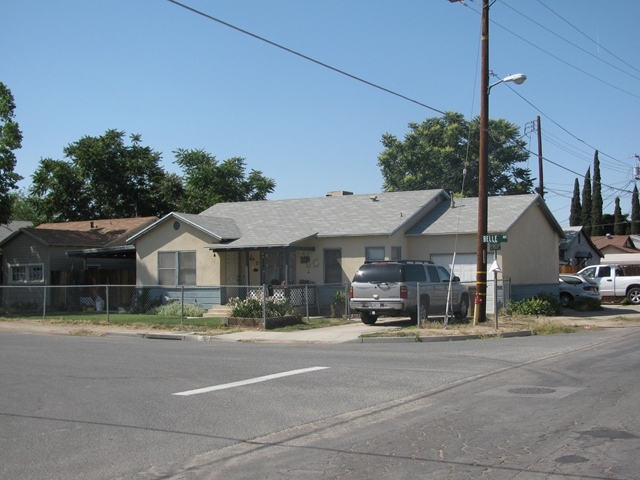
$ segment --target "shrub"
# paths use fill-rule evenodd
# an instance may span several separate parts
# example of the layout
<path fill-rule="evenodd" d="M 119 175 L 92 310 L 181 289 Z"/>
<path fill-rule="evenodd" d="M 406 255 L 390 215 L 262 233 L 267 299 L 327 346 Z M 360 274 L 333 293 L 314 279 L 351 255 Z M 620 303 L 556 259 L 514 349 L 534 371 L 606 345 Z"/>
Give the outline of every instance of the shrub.
<path fill-rule="evenodd" d="M 150 313 L 158 315 L 177 316 L 182 316 L 182 304 L 178 302 L 172 302 L 172 303 L 154 308 Z M 184 307 L 184 315 L 187 317 L 202 317 L 205 312 L 205 309 L 199 305 L 185 304 Z"/>
<path fill-rule="evenodd" d="M 332 302 L 331 307 L 331 318 L 341 318 L 343 315 L 345 303 L 346 298 L 344 290 L 339 290 L 335 292 L 333 304 Z"/>
<path fill-rule="evenodd" d="M 257 299 L 246 299 L 232 302 L 231 316 L 233 317 L 250 318 L 261 318 L 263 314 L 262 302 Z M 268 300 L 266 303 L 266 317 L 281 317 L 291 315 L 295 313 L 288 299 L 279 299 Z"/>
<path fill-rule="evenodd" d="M 602 310 L 601 301 L 597 299 L 593 298 L 583 297 L 574 300 L 570 306 L 577 311 L 597 311 Z"/>
<path fill-rule="evenodd" d="M 562 310 L 562 307 L 558 298 L 554 295 L 549 293 L 541 292 L 536 297 L 513 302 L 510 303 L 508 310 L 511 315 L 534 315 L 555 316 L 561 314 Z"/>

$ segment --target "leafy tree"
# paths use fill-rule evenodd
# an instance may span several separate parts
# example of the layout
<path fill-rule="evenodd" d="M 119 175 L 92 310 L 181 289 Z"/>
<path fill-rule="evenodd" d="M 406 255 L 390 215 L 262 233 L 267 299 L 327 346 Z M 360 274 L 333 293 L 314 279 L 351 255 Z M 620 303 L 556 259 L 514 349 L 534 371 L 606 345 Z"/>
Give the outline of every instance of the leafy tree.
<path fill-rule="evenodd" d="M 627 224 L 626 215 L 623 215 L 621 210 L 619 197 L 616 197 L 615 201 L 614 216 L 614 224 L 613 235 L 625 235 L 627 228 Z"/>
<path fill-rule="evenodd" d="M 596 149 L 594 156 L 594 166 L 592 197 L 592 210 L 591 215 L 592 219 L 591 226 L 591 236 L 600 236 L 604 235 L 603 220 L 603 205 L 601 190 L 601 184 L 600 165 L 598 156 L 598 152 Z"/>
<path fill-rule="evenodd" d="M 49 222 L 96 219 L 101 218 L 123 218 L 139 216 L 161 216 L 175 209 L 176 199 L 182 192 L 181 182 L 179 178 L 167 174 L 160 165 L 161 155 L 148 147 L 142 146 L 140 135 L 131 135 L 129 146 L 124 143 L 125 132 L 109 129 L 103 136 L 97 137 L 86 136 L 64 148 L 65 160 L 42 159 L 33 177 L 30 192 L 37 214 Z"/>
<path fill-rule="evenodd" d="M 15 172 L 16 160 L 14 150 L 21 148 L 22 136 L 18 123 L 14 119 L 14 113 L 15 107 L 14 98 L 10 90 L 4 83 L 0 82 L 0 224 L 7 224 L 12 218 L 11 212 L 12 202 L 11 191 L 17 189 L 17 183 L 23 178 Z"/>
<path fill-rule="evenodd" d="M 580 201 L 580 195 L 579 182 L 576 177 L 574 185 L 574 189 L 571 203 L 570 218 L 570 226 L 581 226 L 581 221 L 582 207 Z"/>
<path fill-rule="evenodd" d="M 640 203 L 639 194 L 637 186 L 634 186 L 632 197 L 631 217 L 630 226 L 630 234 L 640 234 Z"/>
<path fill-rule="evenodd" d="M 377 158 L 384 180 L 383 188 L 388 191 L 399 191 L 433 189 L 441 188 L 451 192 L 459 192 L 464 188 L 463 195 L 478 196 L 478 188 L 479 117 L 475 118 L 468 123 L 460 113 L 448 112 L 441 117 L 428 118 L 422 123 L 408 123 L 409 131 L 403 141 L 388 133 L 383 134 L 381 141 L 385 149 Z M 489 170 L 487 190 L 489 195 L 502 195 L 532 193 L 534 189 L 529 169 L 518 166 L 530 157 L 525 148 L 525 142 L 518 138 L 519 128 L 504 119 L 489 121 Z M 467 172 L 463 186 L 464 171 L 466 167 Z"/>
<path fill-rule="evenodd" d="M 12 203 L 11 210 L 12 214 L 11 219 L 13 221 L 29 221 L 34 226 L 36 226 L 43 222 L 43 218 L 39 217 L 31 200 L 25 189 L 10 193 Z"/>
<path fill-rule="evenodd" d="M 178 207 L 181 212 L 188 213 L 199 213 L 219 202 L 235 202 L 257 200 L 264 200 L 269 193 L 273 192 L 276 184 L 274 180 L 263 176 L 261 171 L 252 170 L 247 177 L 245 170 L 245 159 L 236 156 L 219 163 L 216 157 L 200 149 L 191 150 L 179 149 L 174 152 L 176 158 L 175 163 L 181 167 L 184 173 L 184 195 L 181 200 Z"/>
<path fill-rule="evenodd" d="M 590 166 L 585 175 L 585 176 L 582 194 L 582 209 L 581 222 L 587 234 L 591 235 L 591 227 L 592 223 L 591 212 L 592 203 L 591 190 L 591 185 Z"/>

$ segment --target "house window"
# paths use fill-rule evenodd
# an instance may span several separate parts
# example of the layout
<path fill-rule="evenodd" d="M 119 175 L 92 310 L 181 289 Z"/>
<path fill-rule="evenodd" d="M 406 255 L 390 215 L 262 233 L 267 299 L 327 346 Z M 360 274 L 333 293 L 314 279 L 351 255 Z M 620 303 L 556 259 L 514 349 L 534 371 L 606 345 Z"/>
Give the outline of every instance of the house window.
<path fill-rule="evenodd" d="M 196 285 L 196 253 L 192 251 L 172 251 L 170 252 L 158 252 L 158 277 L 160 285 Z"/>
<path fill-rule="evenodd" d="M 365 261 L 380 261 L 385 260 L 385 247 L 365 247 Z"/>
<path fill-rule="evenodd" d="M 340 249 L 324 249 L 324 282 L 327 284 L 338 283 L 342 283 L 341 251 Z"/>
<path fill-rule="evenodd" d="M 29 265 L 11 265 L 10 268 L 11 273 L 10 276 L 12 283 L 35 283 L 44 281 L 44 273 L 43 264 L 33 264 Z"/>
<path fill-rule="evenodd" d="M 402 258 L 402 248 L 399 246 L 392 246 L 391 249 L 391 255 L 390 260 L 401 260 Z"/>

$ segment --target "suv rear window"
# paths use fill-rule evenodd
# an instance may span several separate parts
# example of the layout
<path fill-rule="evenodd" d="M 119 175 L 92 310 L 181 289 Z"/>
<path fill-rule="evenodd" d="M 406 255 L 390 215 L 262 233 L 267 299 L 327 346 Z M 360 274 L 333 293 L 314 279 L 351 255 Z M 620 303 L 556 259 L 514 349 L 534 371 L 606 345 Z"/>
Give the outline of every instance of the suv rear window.
<path fill-rule="evenodd" d="M 395 283 L 404 281 L 403 276 L 402 266 L 398 264 L 366 264 L 361 266 L 354 276 L 353 282 L 366 283 Z"/>

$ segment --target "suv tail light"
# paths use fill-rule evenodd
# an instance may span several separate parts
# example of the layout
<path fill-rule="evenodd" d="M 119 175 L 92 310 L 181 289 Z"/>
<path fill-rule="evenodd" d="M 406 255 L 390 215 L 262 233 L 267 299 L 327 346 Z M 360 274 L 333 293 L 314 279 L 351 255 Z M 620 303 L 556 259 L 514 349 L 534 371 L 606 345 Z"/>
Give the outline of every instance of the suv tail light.
<path fill-rule="evenodd" d="M 404 285 L 400 287 L 400 298 L 404 299 L 408 298 L 408 291 L 407 286 Z"/>
<path fill-rule="evenodd" d="M 352 299 L 353 299 L 353 286 L 350 286 L 349 289 L 349 298 Z"/>

